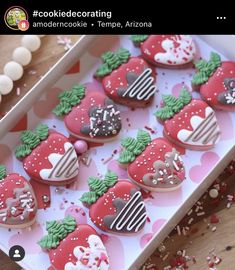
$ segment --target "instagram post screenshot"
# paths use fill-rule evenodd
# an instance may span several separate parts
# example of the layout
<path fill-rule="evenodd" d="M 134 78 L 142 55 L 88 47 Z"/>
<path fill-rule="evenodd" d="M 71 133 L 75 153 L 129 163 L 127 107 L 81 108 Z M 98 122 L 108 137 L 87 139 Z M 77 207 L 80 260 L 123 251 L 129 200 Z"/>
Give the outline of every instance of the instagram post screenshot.
<path fill-rule="evenodd" d="M 1 2 L 0 11 L 0 270 L 235 270 L 235 27 L 235 16 L 231 15 L 232 9 L 231 4 L 210 4 L 195 2 L 119 2 L 114 3 L 62 1 L 9 1 Z"/>

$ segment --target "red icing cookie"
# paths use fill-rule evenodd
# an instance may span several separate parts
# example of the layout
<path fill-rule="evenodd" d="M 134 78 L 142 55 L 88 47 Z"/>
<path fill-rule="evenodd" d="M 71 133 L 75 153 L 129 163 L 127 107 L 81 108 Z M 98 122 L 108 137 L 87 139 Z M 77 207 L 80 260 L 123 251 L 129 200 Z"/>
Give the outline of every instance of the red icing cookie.
<path fill-rule="evenodd" d="M 132 181 L 143 188 L 152 191 L 168 191 L 173 190 L 179 187 L 185 178 L 185 171 L 182 160 L 179 153 L 164 138 L 158 138 L 151 141 L 150 135 L 146 132 L 142 130 L 138 130 L 137 139 L 129 137 L 122 140 L 122 145 L 124 149 L 121 153 L 119 159 L 119 163 L 123 166 L 127 167 L 128 174 Z"/>
<path fill-rule="evenodd" d="M 147 215 L 144 202 L 143 201 L 141 193 L 138 188 L 127 180 L 119 180 L 116 174 L 108 170 L 103 181 L 98 178 L 90 177 L 88 181 L 90 192 L 84 193 L 81 199 L 82 202 L 89 207 L 89 214 L 92 221 L 99 229 L 113 233 L 127 234 L 131 233 L 135 233 L 139 231 L 143 228 L 146 221 Z"/>
<path fill-rule="evenodd" d="M 68 138 L 61 134 L 56 132 L 49 131 L 46 125 L 42 124 L 37 127 L 35 132 L 30 131 L 26 131 L 22 132 L 21 137 L 22 144 L 17 147 L 15 153 L 17 158 L 22 159 L 24 168 L 28 175 L 33 179 L 41 182 L 46 184 L 55 185 L 64 185 L 75 181 L 78 174 L 79 165 L 76 153 L 74 147 L 70 142 Z"/>
<path fill-rule="evenodd" d="M 130 57 L 130 54 L 128 50 L 122 48 L 115 52 L 108 51 L 102 55 L 103 64 L 98 69 L 95 76 L 99 78 L 103 78 L 102 83 L 106 94 L 114 101 L 121 104 L 132 107 L 145 107 L 150 104 L 153 99 L 154 95 L 156 91 L 156 87 L 155 83 L 156 75 L 150 66 L 140 57 Z"/>
<path fill-rule="evenodd" d="M 140 46 L 143 57 L 148 61 L 155 65 L 168 68 L 175 68 L 184 67 L 188 65 L 189 63 L 193 61 L 196 51 L 195 45 L 191 37 L 187 35 L 149 35 L 151 36 L 145 35 L 135 35 L 131 37 L 135 45 Z"/>
<path fill-rule="evenodd" d="M 0 166 L 0 226 L 10 228 L 24 228 L 30 226 L 35 222 L 37 209 L 37 203 L 34 192 L 31 186 L 27 180 L 22 176 L 16 173 L 12 173 L 6 176 L 6 170 L 4 166 Z"/>
<path fill-rule="evenodd" d="M 220 56 L 217 54 L 212 52 L 209 61 L 201 60 L 196 63 L 197 72 L 194 76 L 192 82 L 193 87 L 199 89 L 202 96 L 208 104 L 215 108 L 223 110 L 235 111 L 235 62 L 227 61 L 221 61 Z"/>
<path fill-rule="evenodd" d="M 89 141 L 100 142 L 104 142 L 109 141 L 113 139 L 117 136 L 121 129 L 121 122 L 120 113 L 117 109 L 115 104 L 108 98 L 100 92 L 93 92 L 85 93 L 85 87 L 80 85 L 81 86 L 74 86 L 72 90 L 63 92 L 59 95 L 60 103 L 53 111 L 57 116 L 65 115 L 64 121 L 67 128 L 70 133 L 75 137 Z"/>
<path fill-rule="evenodd" d="M 109 260 L 108 255 L 106 249 L 97 233 L 91 226 L 83 224 L 76 225 L 76 220 L 70 216 L 65 217 L 61 222 L 55 221 L 47 222 L 47 229 L 48 235 L 44 236 L 39 242 L 39 245 L 44 249 L 48 250 L 51 263 L 53 269 L 60 270 L 109 270 Z"/>
<path fill-rule="evenodd" d="M 164 136 L 168 138 L 171 141 L 181 146 L 189 149 L 198 150 L 206 150 L 212 148 L 218 141 L 220 137 L 220 131 L 215 114 L 215 113 L 211 107 L 207 105 L 207 103 L 201 100 L 191 99 L 191 94 L 184 87 L 181 91 L 179 98 L 169 95 L 164 95 L 163 100 L 165 105 L 163 108 L 156 112 L 156 116 L 161 120 L 164 121 Z"/>

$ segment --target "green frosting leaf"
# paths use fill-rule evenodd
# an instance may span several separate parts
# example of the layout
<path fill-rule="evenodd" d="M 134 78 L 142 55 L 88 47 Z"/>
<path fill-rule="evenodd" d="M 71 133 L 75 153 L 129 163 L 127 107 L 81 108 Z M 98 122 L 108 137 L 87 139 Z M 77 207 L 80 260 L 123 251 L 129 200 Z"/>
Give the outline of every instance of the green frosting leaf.
<path fill-rule="evenodd" d="M 37 136 L 38 136 L 41 141 L 46 139 L 47 138 L 49 133 L 49 129 L 47 125 L 43 124 L 41 124 L 37 126 L 35 131 L 36 131 Z"/>
<path fill-rule="evenodd" d="M 95 74 L 97 77 L 101 77 L 105 76 L 109 74 L 114 70 L 118 68 L 122 64 L 128 61 L 130 54 L 128 50 L 123 48 L 120 48 L 117 52 L 109 51 L 106 52 L 101 56 L 103 63 L 97 70 Z"/>
<path fill-rule="evenodd" d="M 6 177 L 6 167 L 2 165 L 0 165 L 0 180 L 1 180 Z"/>
<path fill-rule="evenodd" d="M 116 53 L 118 58 L 121 63 L 122 65 L 122 63 L 126 63 L 129 59 L 130 56 L 130 52 L 126 49 L 124 48 L 120 48 Z"/>
<path fill-rule="evenodd" d="M 23 144 L 20 145 L 16 147 L 15 154 L 17 158 L 23 158 L 31 153 L 32 149 L 36 148 L 41 142 L 47 138 L 49 133 L 49 129 L 47 125 L 43 124 L 41 124 L 36 127 L 35 132 L 28 130 L 22 132 L 20 137 Z"/>
<path fill-rule="evenodd" d="M 56 221 L 51 221 L 46 223 L 46 228 L 49 234 L 55 235 L 60 240 L 64 239 L 64 238 L 67 234 L 67 233 L 62 223 L 60 223 Z"/>
<path fill-rule="evenodd" d="M 133 35 L 132 34 L 131 39 L 134 43 L 138 45 L 144 41 L 150 36 L 148 35 Z"/>
<path fill-rule="evenodd" d="M 70 216 L 66 216 L 63 220 L 63 223 L 62 223 L 67 234 L 73 232 L 75 230 L 76 226 L 76 221 L 74 217 Z"/>
<path fill-rule="evenodd" d="M 48 232 L 48 235 L 44 236 L 38 243 L 42 248 L 50 249 L 55 248 L 60 244 L 60 240 L 61 241 L 70 233 L 75 230 L 76 226 L 76 219 L 70 216 L 66 216 L 61 222 L 57 221 L 51 221 L 46 223 L 46 228 Z"/>
<path fill-rule="evenodd" d="M 23 158 L 31 153 L 31 149 L 29 145 L 25 144 L 20 144 L 22 145 L 17 146 L 15 150 L 15 154 L 17 158 Z"/>
<path fill-rule="evenodd" d="M 213 74 L 221 64 L 221 59 L 219 55 L 217 53 L 211 52 L 210 59 L 208 62 L 205 60 L 200 60 L 196 63 L 195 64 L 196 69 L 197 67 L 198 72 L 193 76 L 192 83 L 195 85 L 199 85 L 203 84 L 208 81 L 208 80 Z"/>
<path fill-rule="evenodd" d="M 105 63 L 101 65 L 97 70 L 95 74 L 96 77 L 103 77 L 111 73 L 112 71 L 112 69 L 107 65 L 109 64 Z"/>
<path fill-rule="evenodd" d="M 81 85 L 75 85 L 71 90 L 62 92 L 59 96 L 60 102 L 53 110 L 53 113 L 57 115 L 57 116 L 61 116 L 67 114 L 71 111 L 73 107 L 79 104 L 84 97 L 85 95 L 85 90 L 86 90 L 85 86 Z"/>
<path fill-rule="evenodd" d="M 166 106 L 162 108 L 155 113 L 156 116 L 160 119 L 164 121 L 165 120 L 170 118 L 174 116 L 174 112 L 170 107 Z"/>
<path fill-rule="evenodd" d="M 90 190 L 96 193 L 96 195 L 100 196 L 104 194 L 107 190 L 107 188 L 103 181 L 98 178 L 94 177 L 90 177 L 89 176 L 88 183 Z"/>
<path fill-rule="evenodd" d="M 170 107 L 174 106 L 175 102 L 176 104 L 177 98 L 172 95 L 163 95 L 162 98 L 164 102 L 165 105 Z"/>
<path fill-rule="evenodd" d="M 85 91 L 86 89 L 84 85 L 75 85 L 72 87 L 72 91 L 80 100 L 84 98 L 85 96 Z"/>
<path fill-rule="evenodd" d="M 127 150 L 125 150 L 121 152 L 119 156 L 119 160 L 118 158 L 119 163 L 123 164 L 127 164 L 133 162 L 135 160 L 135 156 L 134 153 L 131 152 Z"/>
<path fill-rule="evenodd" d="M 45 249 L 49 249 L 56 248 L 59 244 L 59 240 L 56 235 L 52 235 L 50 234 L 45 236 L 37 243 L 41 246 L 41 247 Z"/>
<path fill-rule="evenodd" d="M 149 143 L 151 142 L 151 138 L 148 132 L 142 130 L 138 130 L 137 137 L 136 139 L 131 137 L 124 138 L 121 140 L 121 144 L 125 149 L 120 153 L 118 161 L 122 164 L 127 164 L 134 161 L 136 156 L 140 155 L 144 150 Z"/>
<path fill-rule="evenodd" d="M 95 192 L 91 191 L 89 192 L 84 193 L 80 199 L 80 201 L 84 202 L 82 203 L 88 203 L 86 204 L 90 205 L 96 202 L 99 197 L 97 196 Z"/>
<path fill-rule="evenodd" d="M 175 97 L 171 95 L 164 96 L 163 98 L 166 105 L 155 113 L 155 114 L 159 119 L 164 120 L 172 118 L 175 114 L 179 112 L 183 107 L 191 102 L 191 98 L 192 98 L 190 93 L 186 88 L 182 88 L 182 89 L 178 98 Z"/>
<path fill-rule="evenodd" d="M 67 114 L 71 111 L 71 107 L 69 103 L 65 101 L 61 101 L 60 104 L 58 104 L 55 108 L 54 110 L 53 108 L 53 113 L 58 116 L 63 116 L 61 115 Z"/>
<path fill-rule="evenodd" d="M 116 53 L 115 52 L 107 51 L 109 52 L 105 52 L 101 57 L 104 63 L 106 63 L 112 70 L 117 68 L 119 66 L 120 62 L 118 57 Z"/>
<path fill-rule="evenodd" d="M 25 144 L 29 145 L 30 148 L 33 149 L 40 144 L 40 139 L 38 135 L 33 132 L 29 130 L 28 130 L 21 132 L 21 137 L 20 137 L 22 142 Z"/>
<path fill-rule="evenodd" d="M 128 151 L 133 152 L 136 147 L 137 147 L 138 141 L 135 139 L 131 137 L 126 137 L 128 138 L 123 138 L 121 141 L 121 145 L 128 150 Z"/>
<path fill-rule="evenodd" d="M 117 182 L 118 181 L 118 177 L 115 173 L 111 171 L 107 171 L 106 175 L 105 173 L 104 183 L 107 188 L 114 186 Z"/>
<path fill-rule="evenodd" d="M 183 88 L 180 93 L 178 101 L 179 100 L 182 102 L 183 106 L 184 106 L 190 103 L 192 98 L 191 93 L 185 88 Z"/>
<path fill-rule="evenodd" d="M 144 146 L 146 146 L 151 142 L 151 138 L 149 133 L 143 130 L 139 129 L 137 135 L 137 139 L 140 143 L 141 141 L 143 145 L 144 143 Z"/>

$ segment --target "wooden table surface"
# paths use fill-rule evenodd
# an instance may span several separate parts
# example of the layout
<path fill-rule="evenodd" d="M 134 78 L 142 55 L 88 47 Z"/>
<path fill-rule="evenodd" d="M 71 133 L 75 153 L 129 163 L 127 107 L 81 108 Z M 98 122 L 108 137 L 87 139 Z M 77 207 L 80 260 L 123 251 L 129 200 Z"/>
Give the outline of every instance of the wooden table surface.
<path fill-rule="evenodd" d="M 217 267 L 218 270 L 235 270 L 235 240 L 235 205 L 228 210 L 225 204 L 222 208 L 211 205 L 208 213 L 215 212 L 220 219 L 220 223 L 216 225 L 216 231 L 212 232 L 211 227 L 208 229 L 208 219 L 205 219 L 206 216 L 191 227 L 187 236 L 179 235 L 175 232 L 164 241 L 165 250 L 162 254 L 157 251 L 152 255 L 143 269 L 157 269 L 161 270 L 168 265 L 170 261 L 179 250 L 186 250 L 188 256 L 195 256 L 196 263 L 189 262 L 189 270 L 203 270 L 209 269 L 206 259 L 210 251 L 214 251 L 222 260 Z M 25 93 L 36 83 L 39 78 L 43 75 L 64 55 L 65 51 L 63 46 L 57 44 L 57 36 L 47 36 L 42 39 L 42 46 L 37 52 L 33 53 L 33 60 L 25 70 L 23 78 L 14 84 L 14 89 L 11 94 L 4 97 L 3 102 L 0 106 L 0 116 L 7 111 L 22 98 Z M 2 35 L 0 38 L 0 44 L 1 48 L 0 53 L 0 70 L 1 74 L 5 63 L 11 59 L 11 53 L 20 43 L 20 36 L 6 36 Z M 21 268 L 11 261 L 4 253 L 0 251 L 0 270 L 16 270 Z M 227 175 L 225 181 L 232 181 L 235 175 Z M 74 42 L 78 40 L 79 36 L 67 36 Z M 18 97 L 16 94 L 16 88 L 20 87 L 21 93 Z M 29 75 L 33 69 L 37 73 Z M 235 183 L 230 186 L 235 188 Z"/>

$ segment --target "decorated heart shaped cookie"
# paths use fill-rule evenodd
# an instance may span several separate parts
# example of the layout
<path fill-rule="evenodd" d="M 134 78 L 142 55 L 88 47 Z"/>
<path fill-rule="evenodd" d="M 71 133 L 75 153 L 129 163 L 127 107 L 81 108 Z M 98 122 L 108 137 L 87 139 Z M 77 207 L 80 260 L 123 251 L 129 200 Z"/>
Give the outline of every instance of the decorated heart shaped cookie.
<path fill-rule="evenodd" d="M 0 219 L 0 226 L 10 228 L 24 228 L 32 225 L 35 221 L 37 209 L 37 203 L 34 192 L 31 185 L 29 183 L 24 177 L 16 173 L 6 174 L 6 169 L 4 166 L 0 166 Z"/>
<path fill-rule="evenodd" d="M 23 162 L 23 166 L 28 175 L 33 179 L 47 184 L 54 185 L 64 185 L 69 183 L 75 181 L 78 174 L 79 166 L 78 159 L 74 147 L 71 143 L 68 138 L 61 134 L 57 132 L 49 131 L 48 126 L 44 124 L 42 124 L 37 127 L 35 132 L 30 131 L 26 131 L 22 132 L 21 137 L 22 144 L 17 147 L 15 153 L 17 158 L 21 159 Z"/>
<path fill-rule="evenodd" d="M 92 221 L 97 227 L 104 231 L 115 233 L 126 234 L 135 233 L 139 231 L 143 228 L 146 221 L 147 215 L 144 202 L 141 193 L 138 188 L 127 180 L 119 180 L 116 174 L 110 171 L 108 171 L 105 176 L 104 180 L 94 177 L 90 177 L 88 181 L 90 192 L 84 193 L 80 200 L 87 206 L 89 207 L 89 214 Z"/>
<path fill-rule="evenodd" d="M 200 150 L 206 150 L 212 148 L 218 141 L 220 137 L 220 131 L 215 114 L 214 110 L 205 102 L 201 100 L 193 99 L 187 89 L 183 88 L 181 91 L 180 96 L 177 98 L 171 95 L 164 95 L 163 98 L 164 104 L 165 106 L 155 113 L 160 120 L 164 121 L 164 136 L 175 143 L 181 146 L 189 149 Z"/>
<path fill-rule="evenodd" d="M 229 61 L 222 61 L 219 55 L 213 52 L 212 52 L 210 56 L 210 60 L 208 61 L 202 59 L 195 64 L 197 71 L 193 78 L 192 83 L 193 87 L 199 89 L 202 96 L 209 105 L 215 108 L 224 110 L 235 111 L 235 62 Z"/>
<path fill-rule="evenodd" d="M 124 138 L 121 143 L 124 148 L 119 157 L 119 163 L 127 168 L 128 174 L 131 180 L 142 188 L 153 191 L 168 191 L 173 190 L 179 187 L 185 178 L 185 172 L 182 159 L 178 151 L 164 138 L 159 138 L 151 140 L 149 133 L 139 129 L 136 139 L 131 137 Z"/>
<path fill-rule="evenodd" d="M 86 93 L 84 86 L 78 85 L 80 86 L 74 86 L 72 90 L 63 92 L 59 95 L 60 103 L 53 111 L 57 116 L 65 115 L 64 121 L 69 133 L 78 138 L 83 139 L 89 141 L 102 142 L 109 141 L 113 139 L 117 136 L 121 129 L 121 120 L 120 113 L 117 109 L 115 104 L 101 92 L 92 92 Z"/>
<path fill-rule="evenodd" d="M 130 57 L 130 54 L 128 50 L 122 48 L 115 52 L 108 51 L 102 55 L 103 64 L 99 67 L 95 75 L 95 77 L 102 78 L 102 83 L 106 94 L 114 101 L 121 104 L 132 107 L 145 107 L 150 104 L 156 91 L 156 87 L 155 83 L 156 75 L 150 66 L 146 62 L 145 60 L 140 57 Z"/>
<path fill-rule="evenodd" d="M 151 36 L 145 35 L 133 35 L 132 40 L 136 46 L 140 46 L 142 55 L 145 59 L 153 64 L 161 67 L 172 68 L 178 68 L 187 67 L 189 63 L 193 61 L 196 51 L 195 45 L 192 38 L 187 35 L 149 35 Z"/>
<path fill-rule="evenodd" d="M 72 216 L 68 216 L 61 221 L 53 221 L 47 222 L 46 227 L 48 234 L 39 241 L 39 245 L 44 249 L 48 251 L 50 259 L 53 269 L 60 270 L 109 270 L 109 260 L 108 255 L 106 249 L 97 233 L 91 226 L 83 224 L 76 224 L 76 220 Z"/>

